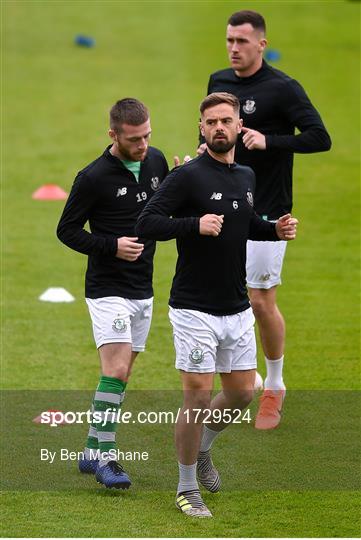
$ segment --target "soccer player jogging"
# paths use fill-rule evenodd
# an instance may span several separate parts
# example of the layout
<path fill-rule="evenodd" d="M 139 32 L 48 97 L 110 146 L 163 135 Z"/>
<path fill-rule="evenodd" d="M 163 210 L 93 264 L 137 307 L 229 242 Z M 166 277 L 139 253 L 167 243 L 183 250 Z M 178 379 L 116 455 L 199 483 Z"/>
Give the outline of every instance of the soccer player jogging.
<path fill-rule="evenodd" d="M 256 174 L 256 186 L 254 200 L 255 211 L 266 220 L 275 221 L 282 215 L 292 211 L 292 184 L 293 154 L 319 152 L 329 150 L 331 145 L 330 138 L 319 115 L 300 84 L 284 73 L 269 66 L 262 57 L 267 44 L 265 22 L 261 14 L 251 11 L 241 11 L 233 14 L 228 20 L 227 33 L 227 49 L 231 67 L 217 72 L 210 76 L 207 93 L 218 92 L 228 92 L 237 96 L 240 102 L 240 113 L 244 124 L 236 145 L 235 162 L 251 167 Z M 265 389 L 260 401 L 260 407 L 254 426 L 259 429 L 273 429 L 279 424 L 285 389 L 283 378 L 283 368 L 285 337 L 285 323 L 276 301 L 277 286 L 281 283 L 281 272 L 286 246 L 286 242 L 272 243 L 253 240 L 247 243 L 247 284 L 253 310 L 258 324 L 267 370 Z M 205 150 L 205 143 L 199 147 L 199 153 Z M 295 127 L 301 132 L 295 136 Z"/>
<path fill-rule="evenodd" d="M 138 238 L 135 233 L 135 224 L 140 213 L 169 171 L 165 157 L 158 149 L 149 146 L 151 127 L 148 109 L 138 99 L 126 98 L 117 102 L 110 110 L 110 124 L 109 135 L 113 143 L 106 148 L 103 154 L 78 173 L 57 228 L 57 235 L 62 242 L 71 248 L 89 256 L 85 280 L 85 295 L 93 326 L 94 336 L 100 359 L 101 375 L 94 397 L 92 408 L 102 420 L 90 426 L 83 459 L 79 461 L 79 470 L 84 473 L 94 473 L 98 482 L 106 486 L 125 489 L 132 483 L 121 465 L 115 461 L 116 412 L 121 407 L 134 360 L 139 352 L 144 350 L 152 315 L 153 296 L 152 279 L 155 241 Z M 83 228 L 89 222 L 90 233 Z"/>
<path fill-rule="evenodd" d="M 219 422 L 211 414 L 211 422 L 202 430 L 203 411 L 231 412 L 246 407 L 252 400 L 256 366 L 256 346 L 254 330 L 254 318 L 247 294 L 245 279 L 246 243 L 248 238 L 259 241 L 291 240 L 295 238 L 297 220 L 286 214 L 273 223 L 261 219 L 253 210 L 255 175 L 251 169 L 234 163 L 234 146 L 243 124 L 239 117 L 239 101 L 235 96 L 225 93 L 213 93 L 201 103 L 201 131 L 207 143 L 207 149 L 201 156 L 172 171 L 140 215 L 136 229 L 138 235 L 162 241 L 177 237 L 178 258 L 170 296 L 170 319 L 173 329 L 176 358 L 176 368 L 180 370 L 183 388 L 184 402 L 176 423 L 176 444 L 179 467 L 179 482 L 177 490 L 176 505 L 183 513 L 198 517 L 211 517 L 211 513 L 202 500 L 197 479 L 208 491 L 217 492 L 220 486 L 220 477 L 211 460 L 210 449 L 215 438 L 228 424 L 226 416 Z M 222 391 L 211 400 L 215 372 L 221 375 Z"/>

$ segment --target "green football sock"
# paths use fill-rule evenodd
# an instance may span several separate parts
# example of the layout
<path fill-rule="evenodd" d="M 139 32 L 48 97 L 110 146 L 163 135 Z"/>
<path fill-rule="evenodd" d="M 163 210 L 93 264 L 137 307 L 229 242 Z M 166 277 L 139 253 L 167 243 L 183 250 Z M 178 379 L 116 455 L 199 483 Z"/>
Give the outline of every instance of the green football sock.
<path fill-rule="evenodd" d="M 97 426 L 93 420 L 92 420 L 91 424 L 89 428 L 88 435 L 85 448 L 84 453 L 86 459 L 97 459 L 99 454 L 99 448 L 97 430 Z M 91 412 L 94 413 L 94 402 L 92 405 Z"/>
<path fill-rule="evenodd" d="M 127 383 L 113 377 L 101 376 L 93 401 L 94 412 L 100 413 L 101 422 L 93 422 L 92 427 L 96 426 L 97 440 L 100 456 L 100 466 L 104 465 L 115 458 L 108 454 L 110 450 L 116 450 L 116 442 L 115 444 L 117 426 L 116 417 L 118 411 L 124 399 L 125 389 Z M 93 439 L 89 444 L 96 444 Z M 88 439 L 93 438 L 92 434 Z M 90 430 L 93 435 L 95 433 Z"/>

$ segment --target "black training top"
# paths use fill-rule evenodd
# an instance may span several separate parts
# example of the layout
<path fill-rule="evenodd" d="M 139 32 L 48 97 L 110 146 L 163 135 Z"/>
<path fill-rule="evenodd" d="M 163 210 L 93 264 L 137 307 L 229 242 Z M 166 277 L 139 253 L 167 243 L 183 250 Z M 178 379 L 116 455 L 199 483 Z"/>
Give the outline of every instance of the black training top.
<path fill-rule="evenodd" d="M 140 215 L 136 229 L 137 234 L 149 238 L 160 240 L 177 239 L 178 258 L 169 303 L 173 308 L 192 309 L 216 315 L 227 315 L 237 313 L 249 307 L 245 278 L 246 244 L 248 238 L 255 240 L 278 240 L 275 230 L 275 224 L 263 220 L 255 214 L 252 206 L 255 181 L 255 175 L 251 169 L 237 164 L 227 165 L 214 159 L 207 152 L 186 164 L 173 170 Z M 224 215 L 223 227 L 218 237 L 199 235 L 199 218 L 206 214 Z"/>
<path fill-rule="evenodd" d="M 240 114 L 245 127 L 257 130 L 266 136 L 266 150 L 247 150 L 242 141 L 242 133 L 239 137 L 236 148 L 235 162 L 249 166 L 255 171 L 257 183 L 255 197 L 255 209 L 259 215 L 265 215 L 269 219 L 275 219 L 292 210 L 292 181 L 293 153 L 309 153 L 330 150 L 331 140 L 319 115 L 300 84 L 282 72 L 263 62 L 262 67 L 251 77 L 238 77 L 232 69 L 221 70 L 210 76 L 207 93 L 226 92 L 236 95 L 241 102 Z M 296 127 L 301 133 L 293 135 Z"/>
<path fill-rule="evenodd" d="M 143 254 L 134 262 L 125 261 L 116 257 L 117 247 L 117 238 L 124 236 L 135 237 L 135 225 L 139 214 L 169 171 L 165 157 L 158 149 L 150 147 L 146 157 L 140 168 L 139 184 L 134 175 L 124 166 L 120 160 L 109 152 L 110 145 L 102 155 L 77 174 L 57 229 L 58 238 L 69 247 L 88 256 L 88 263 L 85 282 L 85 295 L 89 298 L 97 298 L 109 296 L 117 296 L 133 299 L 146 299 L 153 295 L 152 281 L 155 241 L 139 239 L 144 244 Z M 88 220 L 91 234 L 83 228 Z"/>

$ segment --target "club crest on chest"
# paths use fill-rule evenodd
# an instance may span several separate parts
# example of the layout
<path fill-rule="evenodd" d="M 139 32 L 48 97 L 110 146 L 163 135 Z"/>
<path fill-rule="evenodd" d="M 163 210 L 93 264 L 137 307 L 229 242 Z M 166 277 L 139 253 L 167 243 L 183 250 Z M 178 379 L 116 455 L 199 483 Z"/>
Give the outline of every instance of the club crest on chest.
<path fill-rule="evenodd" d="M 150 183 L 151 181 L 151 187 L 154 191 L 158 189 L 160 182 L 158 177 L 156 176 L 154 177 L 152 177 Z"/>
<path fill-rule="evenodd" d="M 242 109 L 246 114 L 250 114 L 254 113 L 256 109 L 255 102 L 254 100 L 246 100 L 245 104 L 243 105 Z"/>
<path fill-rule="evenodd" d="M 253 207 L 253 195 L 251 191 L 249 190 L 248 189 L 246 197 L 247 199 L 248 204 Z"/>

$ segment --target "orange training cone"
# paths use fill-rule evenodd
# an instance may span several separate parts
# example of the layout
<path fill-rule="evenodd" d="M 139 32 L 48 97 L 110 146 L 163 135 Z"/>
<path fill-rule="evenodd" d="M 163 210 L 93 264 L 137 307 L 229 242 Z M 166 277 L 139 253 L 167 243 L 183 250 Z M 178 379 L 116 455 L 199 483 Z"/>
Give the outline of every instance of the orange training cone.
<path fill-rule="evenodd" d="M 32 198 L 38 200 L 63 200 L 67 199 L 68 195 L 63 189 L 58 186 L 54 184 L 45 184 L 39 188 L 32 194 Z"/>

